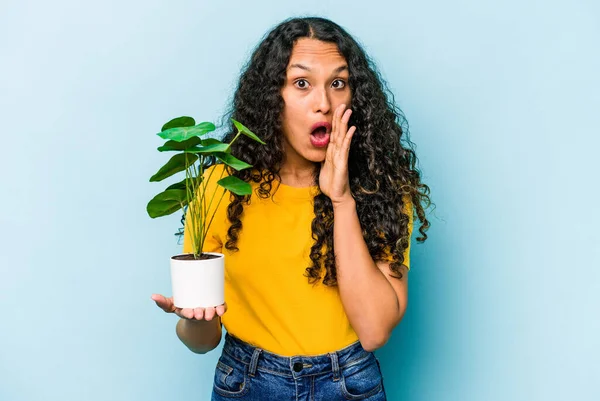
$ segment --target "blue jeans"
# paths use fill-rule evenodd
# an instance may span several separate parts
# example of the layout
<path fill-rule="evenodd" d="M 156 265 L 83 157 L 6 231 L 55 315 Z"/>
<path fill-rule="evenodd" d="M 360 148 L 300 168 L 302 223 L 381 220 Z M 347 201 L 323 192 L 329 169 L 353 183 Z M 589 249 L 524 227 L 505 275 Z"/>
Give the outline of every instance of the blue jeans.
<path fill-rule="evenodd" d="M 222 354 L 219 358 L 215 372 L 212 399 L 214 401 L 235 399 L 247 401 L 321 401 L 354 400 L 385 401 L 386 397 L 379 363 L 373 353 L 365 351 L 358 341 L 338 351 L 315 356 L 302 356 L 284 357 L 255 347 L 227 333 Z"/>

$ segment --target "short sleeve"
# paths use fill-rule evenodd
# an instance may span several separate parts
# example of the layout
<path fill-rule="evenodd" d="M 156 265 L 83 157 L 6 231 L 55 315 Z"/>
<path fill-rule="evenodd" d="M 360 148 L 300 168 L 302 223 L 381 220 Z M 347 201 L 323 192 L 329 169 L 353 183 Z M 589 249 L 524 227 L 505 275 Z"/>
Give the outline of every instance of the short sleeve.
<path fill-rule="evenodd" d="M 204 241 L 203 252 L 216 252 L 221 253 L 223 245 L 221 237 L 224 224 L 223 220 L 225 215 L 224 211 L 227 207 L 228 201 L 227 193 L 223 198 L 219 205 L 219 199 L 225 190 L 217 184 L 217 181 L 224 177 L 227 173 L 223 164 L 219 164 L 210 167 L 205 170 L 203 176 L 207 186 L 206 191 L 207 208 L 214 193 L 215 195 L 207 215 L 209 222 L 213 212 L 216 212 L 213 219 Z M 188 207 L 185 219 L 184 230 L 183 253 L 193 253 L 193 248 L 191 234 L 191 223 L 190 208 Z"/>

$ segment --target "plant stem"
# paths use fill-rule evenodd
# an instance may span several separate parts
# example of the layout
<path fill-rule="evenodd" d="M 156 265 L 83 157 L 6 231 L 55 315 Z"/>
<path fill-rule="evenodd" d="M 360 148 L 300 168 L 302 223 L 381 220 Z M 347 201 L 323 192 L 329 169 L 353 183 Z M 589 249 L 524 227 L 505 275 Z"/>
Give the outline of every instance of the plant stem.
<path fill-rule="evenodd" d="M 225 150 L 229 150 L 231 146 L 235 141 L 242 133 L 238 130 L 238 132 L 234 138 L 228 145 L 227 149 Z"/>
<path fill-rule="evenodd" d="M 222 193 L 218 203 L 212 215 L 205 232 L 203 234 L 204 238 L 207 235 L 215 215 L 222 200 L 227 190 L 225 188 L 221 188 L 223 189 L 223 193 Z M 210 211 L 215 196 L 217 191 L 216 192 L 216 188 L 212 195 L 209 205 L 209 209 Z M 225 172 L 225 168 L 224 167 L 219 178 L 220 180 Z M 209 175 L 208 181 L 209 180 L 211 176 L 214 171 L 214 167 Z M 219 187 L 217 184 L 217 188 Z"/>
<path fill-rule="evenodd" d="M 205 181 L 203 177 L 204 173 L 204 156 L 200 154 L 200 164 L 199 171 L 196 171 L 196 177 L 202 177 L 199 185 L 198 186 L 202 185 L 202 203 L 203 204 L 199 205 L 200 211 L 200 218 L 201 222 L 199 228 L 198 249 L 197 253 L 198 257 L 201 256 L 203 248 L 204 242 L 204 228 L 207 214 L 205 197 L 204 194 L 206 189 L 206 185 Z M 198 193 L 196 191 L 196 196 Z M 198 196 L 195 197 L 198 199 Z"/>
<path fill-rule="evenodd" d="M 186 181 L 186 185 L 188 204 L 191 222 L 189 222 L 191 229 L 191 238 L 193 246 L 193 254 L 195 259 L 198 259 L 202 254 L 206 237 L 219 206 L 227 191 L 224 187 L 216 207 L 207 225 L 208 214 L 211 209 L 217 190 L 214 191 L 207 208 L 206 201 L 206 197 L 207 181 L 211 180 L 214 169 L 213 167 L 205 180 L 204 177 L 204 155 L 200 153 L 199 157 L 200 165 L 198 171 L 195 166 L 195 162 L 188 166 L 186 161 Z M 227 145 L 226 151 L 228 151 L 232 145 L 242 133 L 238 130 L 237 134 L 231 142 Z M 199 187 L 202 186 L 201 193 L 201 204 L 197 205 Z M 191 182 L 192 189 L 191 194 L 188 182 Z M 225 171 L 225 167 L 221 173 L 221 179 Z"/>
<path fill-rule="evenodd" d="M 191 191 L 189 187 L 188 182 L 192 182 L 191 178 L 191 173 L 188 168 L 190 167 L 187 163 L 187 156 L 186 158 L 186 181 L 184 181 L 186 189 L 186 196 L 187 200 L 188 208 L 190 212 L 190 219 L 192 220 L 190 223 L 190 232 L 192 244 L 192 251 L 195 256 L 197 252 L 196 245 L 196 229 L 195 218 L 194 205 L 192 204 L 194 191 L 193 183 Z"/>

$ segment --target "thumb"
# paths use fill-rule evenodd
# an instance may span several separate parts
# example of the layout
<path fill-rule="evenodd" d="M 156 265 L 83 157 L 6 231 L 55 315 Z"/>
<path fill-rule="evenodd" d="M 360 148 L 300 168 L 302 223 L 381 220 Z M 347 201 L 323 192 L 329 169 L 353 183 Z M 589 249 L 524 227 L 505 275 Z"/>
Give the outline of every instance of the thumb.
<path fill-rule="evenodd" d="M 173 303 L 172 298 L 167 298 L 159 294 L 153 294 L 151 297 L 152 301 L 153 299 L 159 308 L 160 307 L 162 309 L 166 312 L 174 312 L 175 309 Z"/>

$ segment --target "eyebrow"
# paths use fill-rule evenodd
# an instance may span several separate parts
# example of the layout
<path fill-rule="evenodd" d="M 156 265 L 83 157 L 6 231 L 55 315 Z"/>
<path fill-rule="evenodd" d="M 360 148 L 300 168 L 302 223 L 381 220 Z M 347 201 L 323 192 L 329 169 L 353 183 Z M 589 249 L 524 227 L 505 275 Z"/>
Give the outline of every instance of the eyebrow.
<path fill-rule="evenodd" d="M 296 68 L 302 69 L 310 72 L 311 70 L 310 68 L 302 64 L 296 63 L 291 65 L 290 65 L 289 69 Z M 348 66 L 346 65 L 342 65 L 334 70 L 333 73 L 333 74 L 337 74 L 341 72 L 341 71 L 348 70 Z"/>

